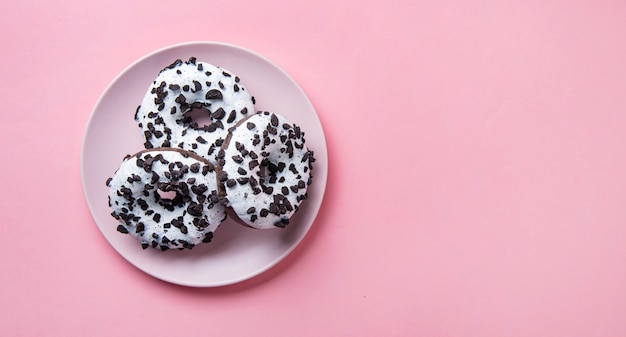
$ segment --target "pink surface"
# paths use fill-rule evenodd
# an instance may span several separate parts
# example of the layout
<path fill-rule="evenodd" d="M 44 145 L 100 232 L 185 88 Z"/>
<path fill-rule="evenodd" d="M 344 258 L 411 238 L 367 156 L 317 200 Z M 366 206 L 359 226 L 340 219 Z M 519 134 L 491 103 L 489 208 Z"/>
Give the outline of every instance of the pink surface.
<path fill-rule="evenodd" d="M 0 327 L 3 335 L 20 336 L 148 335 L 321 336 L 625 336 L 626 332 L 626 38 L 626 4 L 622 1 L 512 1 L 438 2 L 394 1 L 188 2 L 184 5 L 161 5 L 146 1 L 63 3 L 32 0 L 6 3 L 0 13 L 0 40 L 3 44 L 0 97 L 4 103 L 0 119 L 1 182 L 0 225 L 2 261 L 0 279 Z M 202 289 L 186 288 L 159 281 L 131 266 L 110 247 L 93 222 L 83 198 L 79 169 L 81 142 L 89 115 L 100 94 L 119 72 L 141 56 L 172 43 L 210 39 L 237 44 L 264 55 L 286 70 L 306 90 L 323 124 L 330 156 L 327 195 L 313 228 L 292 255 L 261 276 L 232 286 Z"/>

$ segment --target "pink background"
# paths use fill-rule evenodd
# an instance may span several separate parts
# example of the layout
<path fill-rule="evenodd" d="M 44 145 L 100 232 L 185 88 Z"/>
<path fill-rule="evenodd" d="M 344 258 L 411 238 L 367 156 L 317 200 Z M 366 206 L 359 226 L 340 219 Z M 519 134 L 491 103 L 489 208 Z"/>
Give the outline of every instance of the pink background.
<path fill-rule="evenodd" d="M 225 1 L 158 4 L 154 1 L 58 2 L 6 1 L 0 14 L 0 100 L 1 201 L 0 332 L 12 336 L 224 335 L 231 336 L 626 336 L 626 1 Z M 213 40 L 237 44 L 268 57 L 292 75 L 306 91 L 317 110 L 326 133 L 329 155 L 328 192 L 313 228 L 293 254 L 266 273 L 249 281 L 221 288 L 192 289 L 159 281 L 133 267 L 111 248 L 95 226 L 83 198 L 79 171 L 81 142 L 89 115 L 100 94 L 119 72 L 145 54 L 171 44 L 197 40 Z"/>

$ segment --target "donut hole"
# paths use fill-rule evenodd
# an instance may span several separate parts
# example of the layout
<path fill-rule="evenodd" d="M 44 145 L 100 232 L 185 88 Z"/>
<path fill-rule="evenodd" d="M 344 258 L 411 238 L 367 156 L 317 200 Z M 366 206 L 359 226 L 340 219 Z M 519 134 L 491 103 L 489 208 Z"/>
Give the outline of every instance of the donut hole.
<path fill-rule="evenodd" d="M 183 203 L 183 199 L 182 194 L 172 185 L 164 184 L 159 186 L 156 192 L 158 196 L 158 201 L 161 205 L 166 206 L 177 206 Z"/>
<path fill-rule="evenodd" d="M 161 200 L 174 200 L 177 196 L 178 195 L 176 191 L 168 191 L 158 190 L 158 192 L 157 192 L 159 195 Z"/>
<path fill-rule="evenodd" d="M 202 107 L 198 108 L 193 106 L 191 109 L 187 110 L 184 114 L 184 124 L 188 125 L 195 129 L 202 129 L 209 126 L 213 124 L 213 120 L 211 116 L 211 112 L 206 108 Z"/>
<path fill-rule="evenodd" d="M 280 173 L 284 168 L 281 164 L 274 163 L 268 160 L 264 160 L 259 167 L 259 176 L 260 180 L 265 184 L 269 183 L 272 184 L 276 182 L 279 171 Z"/>

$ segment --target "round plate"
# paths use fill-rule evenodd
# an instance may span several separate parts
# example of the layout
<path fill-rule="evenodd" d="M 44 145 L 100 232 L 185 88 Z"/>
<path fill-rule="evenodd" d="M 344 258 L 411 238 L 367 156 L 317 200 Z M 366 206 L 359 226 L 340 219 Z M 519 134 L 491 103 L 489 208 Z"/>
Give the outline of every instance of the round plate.
<path fill-rule="evenodd" d="M 322 127 L 314 108 L 305 93 L 289 75 L 268 59 L 240 47 L 222 43 L 208 42 L 191 42 L 172 46 L 156 51 L 138 60 L 115 78 L 105 91 L 95 106 L 87 126 L 82 146 L 81 169 L 83 189 L 87 204 L 98 228 L 114 249 L 129 262 L 141 270 L 159 279 L 181 285 L 200 287 L 211 287 L 231 284 L 251 278 L 267 270 L 287 256 L 301 241 L 312 225 L 321 205 L 325 189 L 327 176 L 327 149 Z M 171 250 L 164 252 L 151 248 L 144 250 L 134 238 L 116 231 L 117 221 L 111 216 L 107 197 L 109 192 L 104 182 L 116 171 L 125 155 L 134 153 L 143 149 L 143 134 L 134 119 L 134 114 L 148 88 L 161 69 L 178 59 L 186 60 L 193 56 L 201 61 L 225 68 L 237 75 L 256 100 L 256 109 L 275 112 L 283 115 L 300 126 L 306 132 L 307 146 L 315 152 L 314 176 L 307 199 L 285 229 L 257 230 L 242 226 L 230 220 L 225 221 L 215 232 L 212 243 L 199 245 L 190 251 Z"/>

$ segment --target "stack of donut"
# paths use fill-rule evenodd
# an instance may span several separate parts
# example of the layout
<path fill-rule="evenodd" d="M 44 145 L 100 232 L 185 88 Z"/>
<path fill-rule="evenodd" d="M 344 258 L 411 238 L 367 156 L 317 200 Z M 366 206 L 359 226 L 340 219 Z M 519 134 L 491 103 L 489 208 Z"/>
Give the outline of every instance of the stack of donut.
<path fill-rule="evenodd" d="M 135 237 L 145 249 L 149 247 L 161 249 L 190 249 L 198 244 L 210 242 L 216 229 L 228 217 L 243 225 L 259 229 L 284 228 L 307 197 L 307 187 L 312 183 L 313 153 L 305 144 L 304 131 L 281 115 L 267 111 L 255 112 L 255 100 L 245 88 L 240 78 L 227 70 L 192 58 L 187 61 L 178 60 L 163 69 L 150 86 L 135 114 L 135 119 L 142 131 L 145 139 L 144 148 L 132 155 L 127 155 L 113 176 L 105 182 L 109 189 L 109 204 L 114 218 L 118 220 L 117 231 Z M 200 123 L 191 116 L 192 110 L 206 114 L 207 123 Z"/>

